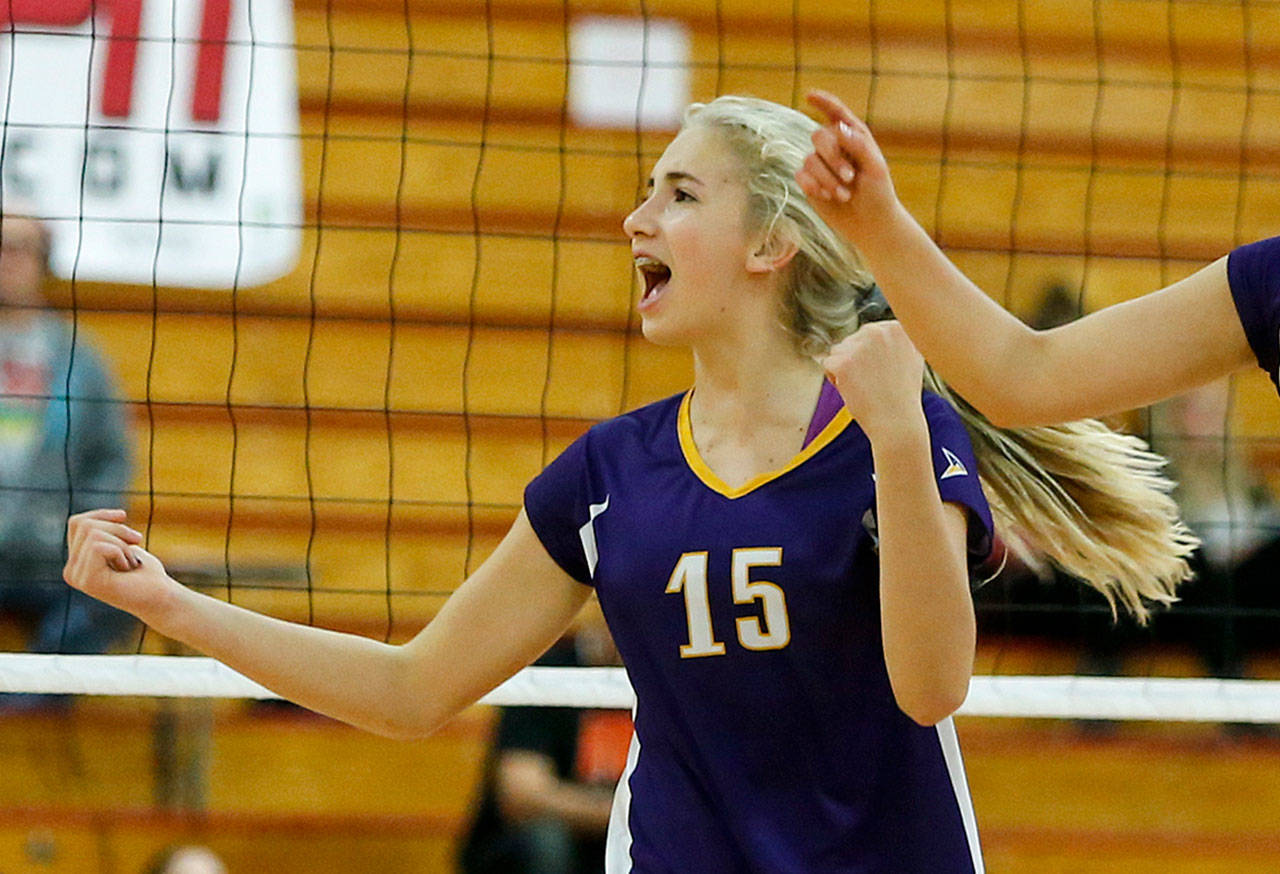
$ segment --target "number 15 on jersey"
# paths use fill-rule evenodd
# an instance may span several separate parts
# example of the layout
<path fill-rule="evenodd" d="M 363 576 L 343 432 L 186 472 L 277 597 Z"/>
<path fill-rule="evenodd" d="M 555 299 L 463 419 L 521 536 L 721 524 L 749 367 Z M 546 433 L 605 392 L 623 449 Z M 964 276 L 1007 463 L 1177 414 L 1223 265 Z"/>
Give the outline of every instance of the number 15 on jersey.
<path fill-rule="evenodd" d="M 790 642 L 790 633 L 785 594 L 781 587 L 771 581 L 750 579 L 751 568 L 781 566 L 782 549 L 777 547 L 734 548 L 732 555 L 732 591 L 734 604 L 760 603 L 762 615 L 736 618 L 738 642 L 743 648 L 757 651 L 781 649 Z M 708 592 L 708 552 L 682 553 L 670 577 L 665 590 L 667 594 L 683 593 L 690 641 L 679 648 L 682 659 L 722 655 L 726 652 L 725 644 L 715 639 Z"/>

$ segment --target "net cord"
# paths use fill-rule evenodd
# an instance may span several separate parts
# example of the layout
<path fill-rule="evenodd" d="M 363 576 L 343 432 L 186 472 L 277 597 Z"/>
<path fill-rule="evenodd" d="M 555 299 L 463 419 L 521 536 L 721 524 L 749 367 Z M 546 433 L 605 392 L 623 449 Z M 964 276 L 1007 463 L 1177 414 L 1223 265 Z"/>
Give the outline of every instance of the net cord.
<path fill-rule="evenodd" d="M 1230 679 L 979 675 L 972 678 L 968 698 L 957 713 L 963 716 L 1207 722 L 1280 723 L 1280 681 Z M 4 654 L 0 656 L 0 692 L 163 697 L 269 699 L 278 697 L 266 688 L 211 658 L 144 655 L 86 655 Z M 487 705 L 633 709 L 636 700 L 623 669 L 602 667 L 578 668 L 527 667 L 480 700 Z"/>

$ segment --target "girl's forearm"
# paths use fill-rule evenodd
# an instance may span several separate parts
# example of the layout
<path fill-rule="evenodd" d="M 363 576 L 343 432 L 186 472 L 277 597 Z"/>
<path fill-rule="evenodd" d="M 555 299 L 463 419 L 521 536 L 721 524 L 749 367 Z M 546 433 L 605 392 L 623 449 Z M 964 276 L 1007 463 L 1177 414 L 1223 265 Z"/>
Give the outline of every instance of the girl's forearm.
<path fill-rule="evenodd" d="M 382 735 L 399 736 L 417 735 L 431 728 L 433 718 L 425 702 L 411 700 L 404 690 L 407 667 L 403 648 L 363 637 L 297 624 L 256 613 L 181 587 L 159 616 L 149 617 L 149 622 L 158 632 L 215 658 L 275 692 L 310 709 Z"/>
<path fill-rule="evenodd" d="M 1251 349 L 1235 310 L 1225 258 L 1153 294 L 1142 288 L 1127 303 L 1109 306 L 1062 326 L 1044 331 L 1032 330 L 1000 306 L 959 271 L 907 211 L 895 193 L 887 164 L 869 128 L 832 94 L 813 91 L 808 101 L 826 115 L 829 123 L 813 134 L 814 149 L 795 178 L 823 219 L 857 248 L 911 339 L 936 371 L 995 424 L 1004 427 L 1053 423 L 1109 414 L 1148 404 L 1227 374 L 1252 361 Z"/>
<path fill-rule="evenodd" d="M 896 315 L 926 359 L 954 389 L 1000 427 L 1018 427 L 1102 416 L 1155 402 L 1230 373 L 1254 360 L 1234 305 L 1224 257 L 1164 289 L 1105 307 L 1052 330 L 1033 330 L 1011 314 L 962 274 L 899 203 L 886 219 L 858 237 L 859 248 Z"/>
<path fill-rule="evenodd" d="M 562 634 L 592 591 L 561 569 L 546 551 L 522 511 L 492 554 L 449 598 L 433 620 L 403 647 L 268 617 L 186 589 L 168 576 L 158 559 L 138 546 L 143 536 L 126 525 L 124 511 L 102 510 L 73 516 L 69 523 L 69 560 L 64 573 L 74 587 L 134 615 L 161 633 L 215 658 L 288 699 L 351 724 L 391 736 L 414 736 L 429 732 L 525 666 Z"/>
<path fill-rule="evenodd" d="M 879 542 L 881 618 L 885 661 L 898 706 L 919 723 L 933 724 L 949 715 L 963 702 L 972 670 L 977 626 L 969 593 L 963 513 L 942 503 L 934 476 L 928 430 L 922 412 L 917 419 L 903 422 L 893 432 L 883 431 L 871 440 L 877 480 L 877 524 Z"/>
<path fill-rule="evenodd" d="M 858 249 L 898 318 L 925 359 L 962 395 L 994 421 L 1004 419 L 1003 403 L 1012 393 L 1035 397 L 1034 381 L 1043 356 L 1036 353 L 1040 335 L 997 304 L 954 265 L 900 203 L 887 220 L 873 231 L 859 234 Z"/>

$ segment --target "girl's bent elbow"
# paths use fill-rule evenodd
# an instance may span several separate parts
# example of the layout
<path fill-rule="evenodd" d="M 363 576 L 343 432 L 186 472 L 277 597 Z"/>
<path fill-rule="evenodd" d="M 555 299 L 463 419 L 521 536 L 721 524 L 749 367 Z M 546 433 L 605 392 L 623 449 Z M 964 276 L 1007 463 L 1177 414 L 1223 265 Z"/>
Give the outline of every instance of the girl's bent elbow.
<path fill-rule="evenodd" d="M 1074 365 L 1063 367 L 1060 335 L 1050 330 L 1030 330 L 1025 334 L 1023 349 L 1015 359 L 1015 368 L 1002 392 L 992 401 L 993 413 L 990 420 L 998 427 L 1005 429 L 1017 429 L 1041 426 L 1078 418 L 1080 414 L 1072 407 L 1077 403 L 1061 387 L 1073 377 Z"/>
<path fill-rule="evenodd" d="M 1053 377 L 1050 361 L 1050 346 L 1053 341 L 1048 332 L 1027 328 L 1019 334 L 1019 342 L 1001 360 L 1005 362 L 997 378 L 982 385 L 981 397 L 966 397 L 993 426 L 1002 429 L 1017 429 L 1059 421 L 1063 418 L 1054 409 L 1054 399 L 1060 396 L 1060 378 Z"/>
<path fill-rule="evenodd" d="M 946 719 L 959 709 L 959 704 L 952 706 L 945 704 L 931 703 L 927 705 L 917 705 L 909 709 L 903 709 L 907 716 L 914 722 L 923 727 L 932 727 Z"/>
<path fill-rule="evenodd" d="M 1041 426 L 1058 422 L 1064 420 L 1065 416 L 1056 414 L 1051 410 L 1030 401 L 1018 401 L 1011 404 L 1004 403 L 981 411 L 992 425 L 1001 430 L 1015 430 Z"/>
<path fill-rule="evenodd" d="M 433 734 L 439 727 L 440 721 L 410 715 L 406 717 L 389 719 L 382 722 L 373 728 L 374 733 L 392 740 L 408 741 L 419 740 Z"/>
<path fill-rule="evenodd" d="M 992 426 L 1002 430 L 1020 429 L 1045 424 L 1046 421 L 1053 421 L 1052 414 L 1039 403 L 1033 390 L 1028 388 L 1020 392 L 1010 388 L 998 397 L 988 401 L 977 408 Z"/>
<path fill-rule="evenodd" d="M 401 704 L 389 707 L 381 712 L 369 727 L 375 733 L 393 740 L 419 740 L 432 734 L 456 714 L 429 702 L 418 701 L 413 704 Z"/>
<path fill-rule="evenodd" d="M 994 427 L 1002 430 L 1015 429 L 1026 425 L 1024 418 L 1017 415 L 1017 411 L 1006 404 L 1002 403 L 998 405 L 988 405 L 984 407 L 980 411 Z"/>
<path fill-rule="evenodd" d="M 381 726 L 374 732 L 382 737 L 392 740 L 401 741 L 409 741 L 418 740 L 426 736 L 427 732 L 421 731 L 414 727 L 401 725 L 388 725 Z"/>
<path fill-rule="evenodd" d="M 927 694 L 920 695 L 909 701 L 899 700 L 899 707 L 911 720 L 924 727 L 931 727 L 941 722 L 959 710 L 967 696 L 968 684 L 967 679 L 965 683 L 949 688 L 934 690 Z"/>
<path fill-rule="evenodd" d="M 935 726 L 953 714 L 957 708 L 918 708 L 906 713 L 916 724 L 926 728 Z"/>

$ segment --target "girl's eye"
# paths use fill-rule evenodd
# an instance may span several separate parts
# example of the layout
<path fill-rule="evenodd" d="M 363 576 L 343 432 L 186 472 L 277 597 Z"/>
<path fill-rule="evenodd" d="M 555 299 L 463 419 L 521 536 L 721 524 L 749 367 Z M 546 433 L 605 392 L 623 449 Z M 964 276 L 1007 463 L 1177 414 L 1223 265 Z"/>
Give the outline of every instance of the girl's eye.
<path fill-rule="evenodd" d="M 676 188 L 675 190 L 673 199 L 677 202 L 696 202 L 696 198 L 684 189 Z"/>

